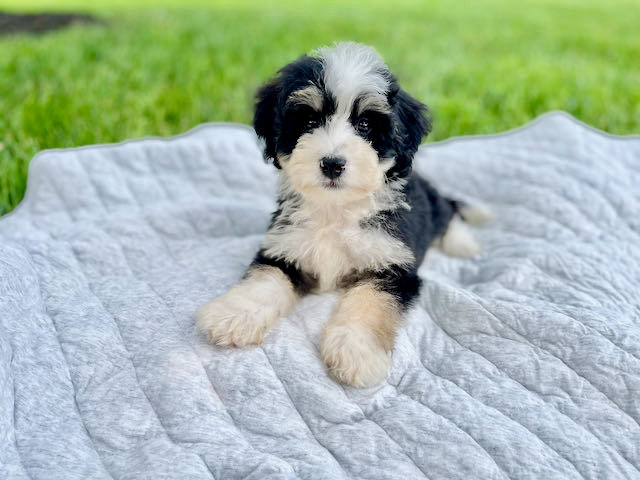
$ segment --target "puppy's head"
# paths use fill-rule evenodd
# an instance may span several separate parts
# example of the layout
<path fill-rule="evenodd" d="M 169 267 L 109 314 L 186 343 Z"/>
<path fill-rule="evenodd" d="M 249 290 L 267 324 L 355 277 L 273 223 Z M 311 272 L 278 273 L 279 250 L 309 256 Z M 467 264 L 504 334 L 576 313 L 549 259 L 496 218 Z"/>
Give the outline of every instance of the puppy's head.
<path fill-rule="evenodd" d="M 338 203 L 355 201 L 373 194 L 385 186 L 385 180 L 405 177 L 410 173 L 412 159 L 423 137 L 430 129 L 425 106 L 401 89 L 383 61 L 371 47 L 353 43 L 340 43 L 336 47 L 319 49 L 314 56 L 304 56 L 281 69 L 276 77 L 258 91 L 254 122 L 255 131 L 265 142 L 265 157 L 282 169 L 290 186 L 311 201 Z"/>

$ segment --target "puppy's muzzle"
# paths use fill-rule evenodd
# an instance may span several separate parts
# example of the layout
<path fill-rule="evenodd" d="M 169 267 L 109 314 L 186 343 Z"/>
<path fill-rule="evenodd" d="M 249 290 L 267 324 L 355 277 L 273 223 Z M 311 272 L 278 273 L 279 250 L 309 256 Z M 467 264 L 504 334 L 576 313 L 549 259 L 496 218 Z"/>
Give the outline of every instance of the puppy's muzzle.
<path fill-rule="evenodd" d="M 320 162 L 320 168 L 324 176 L 325 176 L 333 180 L 340 176 L 344 170 L 344 168 L 346 161 L 343 157 L 331 156 L 322 158 Z"/>

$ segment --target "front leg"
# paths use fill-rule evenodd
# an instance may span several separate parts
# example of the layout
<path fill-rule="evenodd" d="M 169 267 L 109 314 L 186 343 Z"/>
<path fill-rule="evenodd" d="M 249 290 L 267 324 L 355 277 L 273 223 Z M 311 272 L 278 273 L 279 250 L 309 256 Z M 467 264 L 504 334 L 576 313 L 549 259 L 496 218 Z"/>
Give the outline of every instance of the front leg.
<path fill-rule="evenodd" d="M 401 325 L 403 313 L 419 293 L 420 281 L 415 273 L 398 268 L 377 275 L 370 280 L 358 283 L 347 291 L 340 300 L 330 321 L 325 327 L 321 350 L 322 357 L 333 377 L 342 382 L 357 387 L 371 386 L 385 379 L 387 375 L 395 340 L 397 328 Z"/>
<path fill-rule="evenodd" d="M 211 343 L 219 345 L 240 347 L 261 344 L 265 333 L 275 325 L 280 318 L 286 316 L 291 312 L 299 297 L 298 292 L 292 281 L 290 268 L 282 268 L 275 262 L 268 262 L 259 254 L 244 278 L 227 293 L 211 301 L 199 309 L 196 315 L 196 323 L 199 329 L 204 332 Z"/>

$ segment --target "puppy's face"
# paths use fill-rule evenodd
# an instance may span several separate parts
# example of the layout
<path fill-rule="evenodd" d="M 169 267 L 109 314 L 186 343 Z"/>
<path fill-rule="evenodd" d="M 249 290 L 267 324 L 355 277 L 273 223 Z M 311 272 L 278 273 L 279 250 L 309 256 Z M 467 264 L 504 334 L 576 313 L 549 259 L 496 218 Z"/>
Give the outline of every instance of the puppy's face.
<path fill-rule="evenodd" d="M 320 49 L 314 57 L 305 56 L 279 70 L 279 76 L 261 88 L 258 94 L 254 124 L 257 134 L 265 140 L 265 156 L 284 172 L 291 187 L 312 202 L 347 203 L 369 196 L 382 188 L 386 179 L 406 176 L 410 172 L 412 158 L 423 137 L 429 131 L 429 124 L 425 116 L 426 107 L 399 88 L 397 82 L 384 63 L 372 48 L 352 43 L 342 43 L 333 48 Z"/>

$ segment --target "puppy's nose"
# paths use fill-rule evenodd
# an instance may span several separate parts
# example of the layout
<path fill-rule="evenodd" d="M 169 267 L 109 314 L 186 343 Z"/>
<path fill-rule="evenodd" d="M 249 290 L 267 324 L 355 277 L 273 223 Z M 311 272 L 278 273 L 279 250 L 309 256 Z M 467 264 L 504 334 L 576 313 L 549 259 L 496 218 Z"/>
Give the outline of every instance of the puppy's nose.
<path fill-rule="evenodd" d="M 323 157 L 320 162 L 320 167 L 324 175 L 330 179 L 334 179 L 340 176 L 343 172 L 346 161 L 344 158 L 335 156 L 331 156 L 327 157 Z"/>

